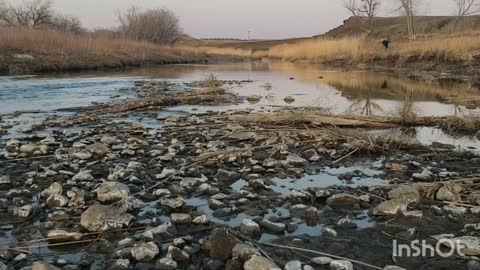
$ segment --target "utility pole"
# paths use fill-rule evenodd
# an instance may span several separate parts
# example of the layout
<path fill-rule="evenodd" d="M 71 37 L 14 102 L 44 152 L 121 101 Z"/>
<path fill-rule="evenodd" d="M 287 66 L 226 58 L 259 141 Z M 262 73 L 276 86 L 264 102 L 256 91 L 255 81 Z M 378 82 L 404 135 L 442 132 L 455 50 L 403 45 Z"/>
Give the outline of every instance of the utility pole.
<path fill-rule="evenodd" d="M 250 40 L 250 36 L 251 32 L 249 29 L 248 34 L 248 40 Z"/>

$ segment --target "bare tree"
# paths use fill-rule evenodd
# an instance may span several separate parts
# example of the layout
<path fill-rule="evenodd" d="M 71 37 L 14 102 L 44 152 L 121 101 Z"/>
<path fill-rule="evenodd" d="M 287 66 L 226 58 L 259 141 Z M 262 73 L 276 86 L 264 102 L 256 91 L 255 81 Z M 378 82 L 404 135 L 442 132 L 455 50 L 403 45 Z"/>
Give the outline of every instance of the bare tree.
<path fill-rule="evenodd" d="M 370 34 L 374 32 L 374 19 L 382 2 L 382 0 L 344 0 L 344 6 L 349 12 L 353 14 L 353 16 L 364 16 L 368 18 Z"/>
<path fill-rule="evenodd" d="M 52 8 L 52 4 L 51 0 L 30 0 L 32 1 L 25 2 L 20 6 L 14 6 L 11 4 L 6 2 L 2 2 L 0 6 L 0 22 L 7 25 L 12 26 L 20 26 L 32 28 L 37 28 L 43 25 L 49 24 L 52 18 L 54 13 Z"/>
<path fill-rule="evenodd" d="M 344 0 L 343 4 L 346 9 L 353 15 L 351 16 L 358 17 L 358 5 L 357 0 Z"/>
<path fill-rule="evenodd" d="M 55 15 L 51 20 L 49 24 L 49 27 L 54 29 L 58 31 L 70 33 L 75 33 L 75 34 L 83 32 L 83 29 L 80 21 L 77 17 L 73 16 L 59 15 Z"/>
<path fill-rule="evenodd" d="M 480 10 L 478 0 L 451 0 L 455 3 L 456 9 L 456 15 L 458 18 L 475 14 L 479 12 Z"/>
<path fill-rule="evenodd" d="M 409 39 L 413 40 L 416 39 L 416 35 L 415 18 L 417 11 L 419 7 L 422 3 L 422 0 L 398 0 L 399 5 L 398 9 L 406 18 L 408 31 Z"/>
<path fill-rule="evenodd" d="M 173 12 L 167 9 L 151 9 L 143 11 L 136 7 L 132 7 L 122 13 L 123 12 L 118 12 L 118 18 L 121 25 L 120 30 L 126 39 L 127 38 L 138 40 L 144 40 L 154 42 L 160 44 L 172 44 L 181 33 L 182 31 L 180 27 L 179 20 Z"/>

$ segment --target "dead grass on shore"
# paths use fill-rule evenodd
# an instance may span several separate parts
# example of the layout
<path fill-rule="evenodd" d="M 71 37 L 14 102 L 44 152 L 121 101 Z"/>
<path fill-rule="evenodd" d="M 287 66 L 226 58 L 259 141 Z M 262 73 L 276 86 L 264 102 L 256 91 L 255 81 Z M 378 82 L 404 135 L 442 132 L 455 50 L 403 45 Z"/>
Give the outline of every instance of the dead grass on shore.
<path fill-rule="evenodd" d="M 335 39 L 331 38 L 319 38 L 307 40 L 303 40 L 293 44 L 286 44 L 276 45 L 267 50 L 259 51 L 255 51 L 251 49 L 204 47 L 194 48 L 198 52 L 203 52 L 210 55 L 231 56 L 250 58 L 266 57 L 290 61 L 329 62 L 338 60 L 349 61 L 356 63 L 366 62 L 373 60 L 388 60 L 395 61 L 399 59 L 406 61 L 412 61 L 427 60 L 447 63 L 461 61 L 467 61 L 472 59 L 472 53 L 480 49 L 480 37 L 479 33 L 469 32 L 468 33 L 449 35 L 435 35 L 422 37 L 415 41 L 403 40 L 396 40 L 391 44 L 391 48 L 385 53 L 380 40 L 367 38 L 365 35 Z"/>
<path fill-rule="evenodd" d="M 0 30 L 0 53 L 5 56 L 11 56 L 11 61 L 3 61 L 2 65 L 21 65 L 30 66 L 36 69 L 73 69 L 77 67 L 80 69 L 92 67 L 112 66 L 137 65 L 144 63 L 174 63 L 203 57 L 202 55 L 192 51 L 183 51 L 177 48 L 157 45 L 152 43 L 109 38 L 95 37 L 88 34 L 70 34 L 47 30 L 38 30 L 19 28 L 2 27 Z M 31 55 L 34 59 L 19 59 L 12 56 L 16 54 L 26 54 Z"/>

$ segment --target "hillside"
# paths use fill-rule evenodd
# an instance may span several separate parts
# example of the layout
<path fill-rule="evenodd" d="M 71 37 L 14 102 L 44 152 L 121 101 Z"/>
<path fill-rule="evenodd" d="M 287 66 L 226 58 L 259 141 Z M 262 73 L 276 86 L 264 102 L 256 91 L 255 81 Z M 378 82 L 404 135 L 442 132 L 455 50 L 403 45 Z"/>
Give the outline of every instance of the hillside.
<path fill-rule="evenodd" d="M 453 16 L 421 16 L 416 18 L 416 27 L 418 35 L 450 34 L 455 31 L 460 32 L 468 32 L 480 30 L 480 16 L 470 16 L 462 18 L 457 24 L 456 22 L 457 18 Z M 393 39 L 403 39 L 408 36 L 405 17 L 380 17 L 374 19 L 374 24 L 375 30 L 372 36 L 380 38 L 389 37 Z M 368 22 L 366 18 L 356 17 L 352 17 L 344 21 L 344 24 L 331 30 L 324 34 L 316 37 L 322 37 L 339 38 L 367 33 L 368 31 Z"/>
<path fill-rule="evenodd" d="M 342 38 L 361 35 L 368 33 L 368 22 L 366 18 L 358 17 L 352 17 L 345 20 L 343 24 L 323 34 L 311 37 L 286 39 L 284 40 L 258 40 L 252 41 L 230 40 L 223 40 L 221 43 L 216 40 L 202 40 L 204 44 L 192 46 L 204 46 L 222 48 L 229 48 L 253 50 L 267 50 L 277 45 L 294 44 L 300 41 L 306 41 L 325 37 L 332 38 Z M 467 32 L 480 31 L 480 16 L 469 16 L 464 18 L 455 26 L 456 17 L 452 16 L 421 16 L 416 18 L 416 25 L 418 36 L 426 36 L 444 34 L 451 34 L 454 32 Z M 407 29 L 405 17 L 379 17 L 374 20 L 375 30 L 372 38 L 389 38 L 393 40 L 398 40 L 407 39 Z"/>

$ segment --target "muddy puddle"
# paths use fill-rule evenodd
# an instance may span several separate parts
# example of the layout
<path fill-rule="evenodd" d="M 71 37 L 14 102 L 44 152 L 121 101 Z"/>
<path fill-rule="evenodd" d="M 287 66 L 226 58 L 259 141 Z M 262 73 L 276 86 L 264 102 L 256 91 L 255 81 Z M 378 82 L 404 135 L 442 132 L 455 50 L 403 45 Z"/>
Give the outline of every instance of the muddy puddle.
<path fill-rule="evenodd" d="M 395 115 L 407 99 L 413 102 L 411 109 L 419 116 L 477 115 L 480 111 L 478 107 L 479 90 L 463 83 L 429 82 L 386 73 L 329 70 L 318 66 L 272 63 L 204 65 L 184 65 L 111 73 L 10 77 L 0 78 L 1 154 L 14 160 L 1 159 L 0 182 L 0 251 L 9 250 L 8 256 L 0 252 L 0 259 L 16 269 L 29 266 L 32 261 L 43 260 L 66 269 L 107 269 L 111 263 L 129 263 L 112 269 L 154 269 L 156 265 L 131 250 L 149 241 L 160 246 L 163 259 L 176 259 L 175 265 L 182 269 L 225 269 L 227 263 L 199 250 L 206 238 L 213 239 L 212 229 L 220 225 L 243 234 L 255 231 L 249 236 L 256 241 L 295 245 L 325 251 L 382 266 L 390 263 L 391 234 L 403 237 L 413 226 L 422 237 L 445 233 L 464 234 L 463 225 L 479 221 L 474 211 L 431 205 L 441 185 L 435 183 L 450 180 L 451 176 L 468 177 L 478 170 L 479 138 L 473 135 L 452 135 L 434 127 L 422 127 L 374 130 L 375 134 L 403 133 L 425 146 L 438 144 L 447 148 L 432 154 L 423 149 L 399 149 L 388 156 L 382 154 L 357 156 L 347 141 L 329 141 L 321 146 L 306 132 L 299 132 L 295 127 L 273 128 L 229 123 L 224 115 L 249 111 L 266 112 L 278 110 L 283 107 L 319 108 L 334 114 L 376 115 L 385 116 Z M 133 87 L 140 81 L 163 82 L 154 91 L 183 92 L 196 88 L 192 83 L 212 75 L 224 82 L 222 88 L 243 98 L 238 103 L 223 105 L 182 105 L 153 110 L 136 110 L 106 114 L 89 122 L 75 122 L 86 107 L 112 102 L 118 104 L 136 97 L 148 97 L 150 88 Z M 122 209 L 119 220 L 132 219 L 128 228 L 112 234 L 96 233 L 97 241 L 87 237 L 87 243 L 55 247 L 44 238 L 53 228 L 70 232 L 84 232 L 89 225 L 79 224 L 86 210 L 102 196 L 108 197 L 102 203 L 114 208 L 105 211 L 103 217 Z M 402 208 L 405 215 L 390 219 L 376 214 L 378 206 L 392 196 L 389 191 L 412 181 L 433 183 L 421 192 L 429 199 L 423 204 L 417 201 Z M 312 256 L 269 250 L 276 263 L 283 263 L 294 258 L 302 261 L 305 269 L 328 269 L 319 265 L 307 268 Z M 472 203 L 468 197 L 477 186 L 473 180 L 467 180 L 463 191 L 444 195 L 456 197 L 463 205 Z M 399 261 L 409 269 L 420 269 L 421 259 Z M 68 123 L 40 126 L 41 121 L 68 118 Z M 429 269 L 438 269 L 444 262 L 427 258 Z M 104 226 L 123 227 L 111 218 Z M 205 268 L 206 261 L 219 263 L 217 268 Z M 39 208 L 39 212 L 23 207 L 33 205 Z M 408 190 L 417 200 L 420 192 Z M 261 135 L 243 136 L 256 130 Z M 16 221 L 11 213 L 25 217 Z M 31 252 L 14 249 L 22 245 Z M 213 154 L 211 158 L 203 159 L 202 154 Z M 179 255 L 172 247 L 186 252 Z M 446 266 L 457 265 L 457 259 Z M 101 187 L 109 192 L 101 195 Z M 96 224 L 87 230 L 94 232 Z M 117 186 L 103 186 L 112 182 Z M 170 232 L 172 224 L 178 227 Z"/>

